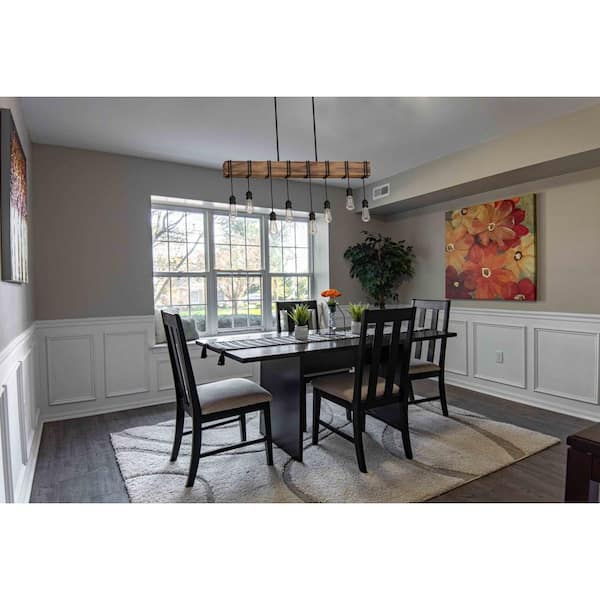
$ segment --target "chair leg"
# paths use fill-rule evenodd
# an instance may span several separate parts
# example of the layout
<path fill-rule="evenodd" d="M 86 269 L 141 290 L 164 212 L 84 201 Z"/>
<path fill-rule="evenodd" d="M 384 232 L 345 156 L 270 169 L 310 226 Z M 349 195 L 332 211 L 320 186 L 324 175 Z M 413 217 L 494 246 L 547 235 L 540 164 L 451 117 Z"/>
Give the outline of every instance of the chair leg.
<path fill-rule="evenodd" d="M 301 384 L 300 394 L 301 402 L 301 411 L 302 431 L 307 433 L 307 411 L 306 400 L 307 402 L 306 392 L 307 386 L 306 381 L 302 377 Z"/>
<path fill-rule="evenodd" d="M 352 412 L 350 408 L 347 408 L 346 411 L 346 417 L 349 422 L 353 421 L 352 420 Z"/>
<path fill-rule="evenodd" d="M 264 408 L 263 412 L 265 428 L 265 435 L 266 439 L 265 443 L 265 447 L 267 459 L 267 465 L 271 466 L 273 463 L 272 435 L 271 426 L 270 406 L 268 405 Z"/>
<path fill-rule="evenodd" d="M 414 390 L 413 389 L 412 381 L 409 381 L 409 397 L 411 402 L 415 402 Z"/>
<path fill-rule="evenodd" d="M 353 429 L 353 434 L 356 454 L 359 470 L 364 473 L 367 473 L 366 461 L 365 461 L 363 441 L 362 423 L 364 422 L 365 416 L 363 412 L 354 410 Z"/>
<path fill-rule="evenodd" d="M 175 431 L 174 438 L 170 460 L 172 462 L 176 461 L 178 456 L 182 440 L 183 435 L 184 421 L 185 417 L 185 413 L 178 399 L 177 402 Z"/>
<path fill-rule="evenodd" d="M 247 441 L 246 419 L 246 414 L 241 414 L 240 417 L 239 425 L 240 429 L 240 435 L 241 441 Z"/>
<path fill-rule="evenodd" d="M 443 371 L 441 371 L 438 378 L 439 391 L 440 399 L 443 415 L 447 417 L 449 416 L 446 397 L 445 380 Z"/>
<path fill-rule="evenodd" d="M 202 432 L 201 423 L 193 423 L 192 446 L 190 464 L 186 487 L 193 487 L 197 472 L 201 450 Z"/>
<path fill-rule="evenodd" d="M 413 457 L 412 449 L 410 439 L 410 435 L 408 419 L 408 403 L 405 401 L 400 404 L 401 415 L 402 429 L 401 428 L 404 452 L 407 459 L 412 459 Z"/>
<path fill-rule="evenodd" d="M 312 445 L 318 445 L 319 427 L 320 414 L 321 404 L 321 396 L 319 391 L 313 388 L 313 407 L 312 430 Z"/>

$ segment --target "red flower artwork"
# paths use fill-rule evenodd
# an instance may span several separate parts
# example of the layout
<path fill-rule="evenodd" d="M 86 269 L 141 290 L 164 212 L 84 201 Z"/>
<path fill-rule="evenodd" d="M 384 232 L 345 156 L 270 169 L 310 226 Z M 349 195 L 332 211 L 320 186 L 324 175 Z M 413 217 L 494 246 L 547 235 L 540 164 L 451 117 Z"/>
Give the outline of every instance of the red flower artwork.
<path fill-rule="evenodd" d="M 535 194 L 510 198 L 446 212 L 446 298 L 487 300 L 485 299 L 532 301 L 536 300 L 535 267 Z"/>

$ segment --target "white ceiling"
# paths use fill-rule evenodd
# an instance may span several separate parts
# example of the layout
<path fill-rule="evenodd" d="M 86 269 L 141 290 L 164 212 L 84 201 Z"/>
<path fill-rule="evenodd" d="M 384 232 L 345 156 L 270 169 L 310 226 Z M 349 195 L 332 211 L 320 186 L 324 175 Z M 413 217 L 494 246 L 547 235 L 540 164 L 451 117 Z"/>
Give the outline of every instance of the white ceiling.
<path fill-rule="evenodd" d="M 22 103 L 31 138 L 34 142 L 103 151 L 210 167 L 220 167 L 224 160 L 275 159 L 273 100 L 269 98 L 23 98 Z M 378 180 L 483 142 L 600 102 L 600 98 L 316 98 L 316 109 L 319 158 L 333 160 L 372 160 L 373 180 Z M 308 98 L 278 98 L 281 159 L 305 160 L 313 157 L 311 102 Z"/>

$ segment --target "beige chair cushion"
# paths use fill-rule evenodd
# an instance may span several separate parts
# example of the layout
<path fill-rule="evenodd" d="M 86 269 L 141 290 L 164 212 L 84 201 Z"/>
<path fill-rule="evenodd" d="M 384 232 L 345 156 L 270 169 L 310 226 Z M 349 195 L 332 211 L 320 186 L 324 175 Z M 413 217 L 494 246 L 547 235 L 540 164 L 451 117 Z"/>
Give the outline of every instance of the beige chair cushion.
<path fill-rule="evenodd" d="M 323 392 L 352 403 L 353 399 L 355 375 L 354 373 L 342 373 L 342 374 L 319 377 L 312 380 L 313 387 Z M 363 381 L 361 393 L 361 399 L 364 403 L 367 399 L 369 370 L 365 369 L 363 373 Z M 378 377 L 376 389 L 376 398 L 383 397 L 385 390 L 385 378 Z M 392 388 L 392 394 L 399 394 L 399 388 L 395 383 Z"/>
<path fill-rule="evenodd" d="M 218 381 L 197 386 L 197 391 L 202 411 L 204 414 L 208 414 L 250 406 L 268 402 L 272 399 L 272 395 L 266 390 L 257 384 L 247 379 L 241 378 L 231 378 L 222 381 Z"/>
<path fill-rule="evenodd" d="M 409 375 L 426 373 L 429 372 L 433 373 L 439 371 L 440 369 L 439 365 L 431 362 L 419 359 L 413 358 L 410 362 Z"/>

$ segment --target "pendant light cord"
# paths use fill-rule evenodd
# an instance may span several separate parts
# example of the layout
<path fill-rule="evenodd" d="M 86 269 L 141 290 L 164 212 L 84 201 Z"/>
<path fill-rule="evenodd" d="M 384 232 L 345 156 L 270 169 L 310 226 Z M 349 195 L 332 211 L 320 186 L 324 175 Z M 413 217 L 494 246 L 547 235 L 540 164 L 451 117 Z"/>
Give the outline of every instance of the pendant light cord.
<path fill-rule="evenodd" d="M 272 212 L 274 212 L 273 190 L 272 176 L 271 171 L 271 161 L 267 161 L 268 173 L 268 177 L 270 181 L 270 186 L 271 206 Z"/>
<path fill-rule="evenodd" d="M 279 142 L 278 133 L 278 118 L 277 101 L 277 97 L 274 97 L 274 104 L 275 124 L 276 146 L 277 161 L 279 162 L 280 160 Z"/>
<path fill-rule="evenodd" d="M 312 185 L 311 172 L 310 161 L 306 161 L 306 165 L 307 173 L 309 181 L 309 189 L 310 209 L 310 213 L 314 212 L 313 209 Z"/>
<path fill-rule="evenodd" d="M 233 179 L 232 166 L 232 162 L 233 161 L 229 160 L 229 170 L 230 180 L 231 192 L 231 196 L 234 196 Z"/>

